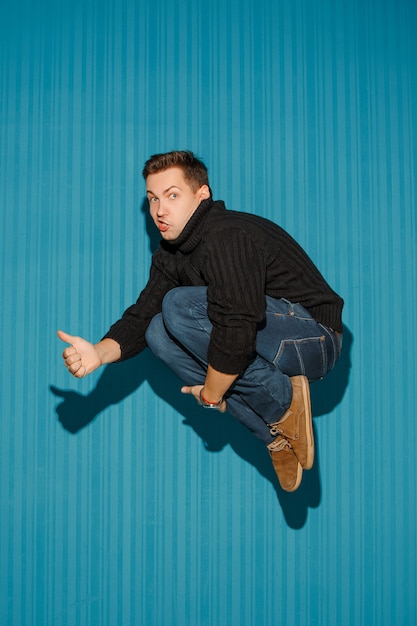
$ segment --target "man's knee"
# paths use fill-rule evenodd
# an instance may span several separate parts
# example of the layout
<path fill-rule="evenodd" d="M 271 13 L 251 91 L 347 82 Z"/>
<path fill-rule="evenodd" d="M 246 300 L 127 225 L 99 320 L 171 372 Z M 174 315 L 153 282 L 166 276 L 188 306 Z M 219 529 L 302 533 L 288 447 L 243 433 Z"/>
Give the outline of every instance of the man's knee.
<path fill-rule="evenodd" d="M 175 328 L 182 323 L 182 318 L 184 314 L 184 309 L 181 305 L 181 297 L 182 289 L 180 286 L 169 291 L 164 297 L 162 304 L 162 315 L 165 326 L 171 334 L 174 334 Z"/>
<path fill-rule="evenodd" d="M 182 294 L 184 288 L 180 287 L 177 287 L 172 289 L 166 293 L 163 299 L 162 306 L 162 314 L 165 319 L 165 315 L 169 315 L 171 311 L 177 309 L 181 301 Z"/>
<path fill-rule="evenodd" d="M 165 296 L 162 303 L 162 314 L 165 325 L 168 330 L 172 335 L 176 336 L 178 329 L 185 324 L 188 324 L 192 317 L 192 310 L 198 303 L 206 301 L 206 287 L 177 287 L 170 290 Z"/>

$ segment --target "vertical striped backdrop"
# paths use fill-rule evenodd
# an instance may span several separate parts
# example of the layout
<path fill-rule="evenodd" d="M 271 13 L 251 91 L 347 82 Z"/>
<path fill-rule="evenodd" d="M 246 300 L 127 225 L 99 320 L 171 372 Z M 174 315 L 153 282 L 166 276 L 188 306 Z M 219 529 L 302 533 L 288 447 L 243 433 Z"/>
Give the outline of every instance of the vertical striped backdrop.
<path fill-rule="evenodd" d="M 15 626 L 413 626 L 417 621 L 416 589 L 416 310 L 417 4 L 411 0 L 0 0 L 0 624 Z M 284 494 L 278 487 L 263 447 L 228 416 L 206 416 L 179 392 L 179 382 L 146 352 L 129 362 L 107 368 L 80 382 L 70 378 L 61 363 L 57 327 L 97 341 L 145 284 L 155 237 L 146 218 L 141 167 L 149 154 L 176 148 L 194 150 L 208 164 L 214 196 L 225 200 L 229 208 L 254 212 L 277 221 L 303 245 L 345 301 L 345 350 L 337 370 L 312 388 L 318 461 L 296 494 Z"/>

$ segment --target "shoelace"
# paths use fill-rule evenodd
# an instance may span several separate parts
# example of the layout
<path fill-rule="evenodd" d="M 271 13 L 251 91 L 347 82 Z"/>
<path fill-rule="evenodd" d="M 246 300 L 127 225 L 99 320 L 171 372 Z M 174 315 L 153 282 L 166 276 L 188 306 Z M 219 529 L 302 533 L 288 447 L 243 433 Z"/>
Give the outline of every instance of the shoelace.
<path fill-rule="evenodd" d="M 279 422 L 275 422 L 275 423 L 268 424 L 268 426 L 270 430 L 271 435 L 275 436 L 279 435 L 281 431 L 279 428 Z"/>
<path fill-rule="evenodd" d="M 292 449 L 292 447 L 290 443 L 284 438 L 280 438 L 280 439 L 271 443 L 268 447 L 270 450 L 279 452 L 279 451 Z"/>

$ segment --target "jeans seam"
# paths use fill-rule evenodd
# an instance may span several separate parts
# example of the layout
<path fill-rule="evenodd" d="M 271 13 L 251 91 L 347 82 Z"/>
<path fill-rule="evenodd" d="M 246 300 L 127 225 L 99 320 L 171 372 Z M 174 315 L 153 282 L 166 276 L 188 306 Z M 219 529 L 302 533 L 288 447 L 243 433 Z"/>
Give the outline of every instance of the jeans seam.
<path fill-rule="evenodd" d="M 337 336 L 335 338 L 335 331 L 324 326 L 323 324 L 319 323 L 319 324 L 327 334 L 332 342 L 333 350 L 333 361 L 332 366 L 329 370 L 333 369 L 337 361 L 341 354 L 341 348 L 340 341 Z"/>
<path fill-rule="evenodd" d="M 274 312 L 273 315 L 276 317 L 282 317 L 296 319 L 302 321 L 310 321 L 313 323 L 317 323 L 313 318 L 309 317 L 305 317 L 298 315 L 293 312 L 285 313 Z"/>
<path fill-rule="evenodd" d="M 195 314 L 195 310 L 199 308 L 201 304 L 197 303 L 190 306 L 190 308 L 191 314 L 195 322 L 199 327 L 201 331 L 202 331 L 209 337 L 211 336 L 211 332 L 208 332 L 207 330 L 201 323 L 202 316 L 200 315 L 196 316 Z M 207 317 L 208 319 L 207 312 L 205 317 Z M 210 320 L 211 326 L 212 324 Z"/>

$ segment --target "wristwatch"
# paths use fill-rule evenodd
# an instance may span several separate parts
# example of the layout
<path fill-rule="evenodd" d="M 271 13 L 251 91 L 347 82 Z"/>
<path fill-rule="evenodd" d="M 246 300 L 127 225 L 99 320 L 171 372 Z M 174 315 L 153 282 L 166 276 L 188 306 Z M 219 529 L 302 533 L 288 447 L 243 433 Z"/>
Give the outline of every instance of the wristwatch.
<path fill-rule="evenodd" d="M 203 396 L 202 394 L 202 390 L 201 388 L 199 396 L 200 400 L 200 403 L 203 408 L 210 409 L 219 409 L 223 401 L 222 397 L 219 402 L 215 403 L 208 402 Z"/>

